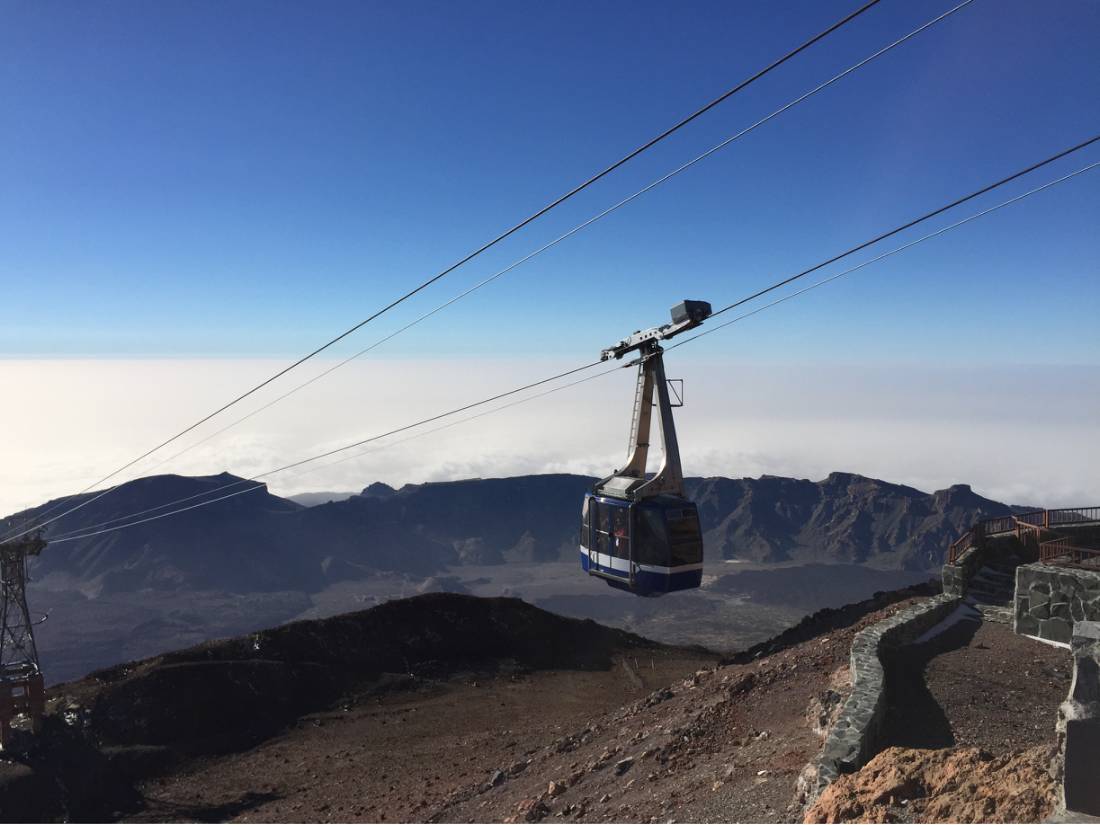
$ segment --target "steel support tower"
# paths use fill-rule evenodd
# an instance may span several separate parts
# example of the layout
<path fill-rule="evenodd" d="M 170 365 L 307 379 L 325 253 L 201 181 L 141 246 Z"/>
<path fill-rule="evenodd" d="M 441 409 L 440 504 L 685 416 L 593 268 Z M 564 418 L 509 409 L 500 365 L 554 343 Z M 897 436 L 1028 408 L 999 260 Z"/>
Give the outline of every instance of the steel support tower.
<path fill-rule="evenodd" d="M 22 713 L 28 716 L 33 730 L 37 732 L 45 709 L 44 680 L 40 668 L 31 619 L 26 598 L 26 588 L 28 559 L 39 554 L 47 544 L 38 534 L 21 539 L 0 544 L 0 749 L 8 747 L 11 741 L 13 720 Z"/>

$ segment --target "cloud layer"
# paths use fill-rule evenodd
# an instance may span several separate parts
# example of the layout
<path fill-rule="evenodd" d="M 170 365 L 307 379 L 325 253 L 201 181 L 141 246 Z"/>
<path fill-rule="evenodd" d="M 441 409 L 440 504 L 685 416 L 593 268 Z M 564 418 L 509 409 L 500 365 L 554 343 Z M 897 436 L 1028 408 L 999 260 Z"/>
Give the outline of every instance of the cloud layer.
<path fill-rule="evenodd" d="M 1094 419 L 1100 408 L 1100 367 L 953 368 L 911 364 L 862 366 L 681 361 L 669 356 L 669 373 L 685 379 L 687 405 L 676 413 L 686 474 L 752 476 L 766 473 L 819 479 L 832 470 L 852 471 L 929 490 L 964 481 L 996 500 L 1053 506 L 1100 502 L 1095 470 L 1100 454 Z M 0 470 L 0 512 L 6 513 L 81 489 L 283 366 L 269 360 L 0 360 L 5 388 L 22 402 L 5 404 L 0 415 L 6 439 Z M 451 409 L 573 366 L 556 360 L 392 360 L 355 363 L 170 462 L 157 463 L 289 389 L 294 382 L 275 386 L 121 475 L 119 479 L 164 472 L 254 474 Z M 633 388 L 632 370 L 624 371 L 421 437 L 414 430 L 265 480 L 275 493 L 359 489 L 377 479 L 389 484 L 545 472 L 605 473 L 623 462 Z M 329 366 L 312 364 L 298 381 Z M 497 404 L 459 415 L 463 419 Z"/>

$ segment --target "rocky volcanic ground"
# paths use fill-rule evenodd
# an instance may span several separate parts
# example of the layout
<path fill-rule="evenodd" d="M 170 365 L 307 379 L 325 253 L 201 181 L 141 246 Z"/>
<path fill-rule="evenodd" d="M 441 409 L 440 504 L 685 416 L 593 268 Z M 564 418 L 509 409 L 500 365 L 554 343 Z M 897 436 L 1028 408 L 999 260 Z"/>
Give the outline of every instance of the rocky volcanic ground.
<path fill-rule="evenodd" d="M 1016 635 L 1006 625 L 964 621 L 929 643 L 909 648 L 897 674 L 898 693 L 893 698 L 887 720 L 889 747 L 860 771 L 835 782 L 807 814 L 807 821 L 842 822 L 1042 822 L 1052 813 L 1057 790 L 1049 769 L 1055 754 L 1055 724 L 1058 705 L 1067 697 L 1073 664 L 1067 651 Z"/>
<path fill-rule="evenodd" d="M 145 784 L 147 807 L 136 819 L 229 818 L 241 821 L 345 820 L 360 821 L 534 821 L 548 818 L 587 821 L 790 821 L 801 817 L 794 795 L 797 775 L 822 745 L 812 722 L 847 681 L 848 650 L 854 633 L 913 601 L 907 600 L 860 617 L 854 624 L 747 663 L 718 666 L 704 658 L 621 656 L 609 674 L 555 672 L 462 681 L 411 693 L 395 694 L 304 719 L 295 728 L 251 751 L 198 763 L 181 773 Z"/>
<path fill-rule="evenodd" d="M 807 814 L 807 822 L 1045 822 L 1054 806 L 1055 786 L 1047 768 L 1053 754 L 1051 746 L 1039 747 L 998 757 L 977 748 L 953 748 L 937 750 L 921 750 L 892 747 L 880 753 L 855 775 L 842 777 L 827 790 Z"/>
<path fill-rule="evenodd" d="M 402 677 L 386 672 L 277 726 L 251 729 L 247 743 L 236 732 L 229 747 L 206 732 L 189 740 L 190 753 L 118 798 L 118 810 L 99 809 L 109 818 L 131 821 L 695 821 L 790 822 L 804 818 L 797 792 L 799 774 L 821 749 L 823 731 L 847 691 L 849 647 L 856 632 L 927 595 L 917 588 L 811 617 L 773 640 L 723 663 L 701 649 L 673 648 L 538 611 L 517 601 L 430 596 L 320 623 L 304 623 L 243 641 L 231 640 L 116 671 L 54 691 L 52 705 L 60 710 L 80 703 L 112 726 L 126 721 L 126 711 L 144 719 L 142 736 L 201 727 L 195 708 L 163 714 L 157 703 L 177 701 L 170 690 L 181 672 L 226 679 L 220 690 L 243 691 L 232 701 L 266 702 L 265 681 L 281 673 L 268 665 L 292 662 L 307 639 L 316 659 L 319 640 L 377 633 L 380 640 L 428 607 L 426 618 L 412 637 L 417 654 Z M 858 773 L 836 782 L 807 814 L 807 821 L 1041 821 L 1052 811 L 1054 787 L 1046 770 L 1053 751 L 1055 710 L 1067 691 L 1070 666 L 1068 652 L 1014 636 L 1008 627 L 963 621 L 906 657 L 909 669 L 888 720 L 891 746 Z M 26 767 L 0 765 L 0 785 L 27 790 Z M 305 696 L 317 670 L 289 666 L 294 696 Z M 363 642 L 359 669 L 381 642 Z M 578 655 L 584 638 L 599 640 L 598 651 Z M 391 641 L 384 655 L 401 660 L 405 648 Z M 485 666 L 503 648 L 522 654 Z M 0 814 L 12 819 L 6 796 L 0 792 Z M 476 652 L 479 667 L 456 667 Z M 120 754 L 149 755 L 131 743 Z M 323 651 L 326 656 L 347 649 L 347 641 Z M 463 629 L 448 643 L 450 624 Z"/>

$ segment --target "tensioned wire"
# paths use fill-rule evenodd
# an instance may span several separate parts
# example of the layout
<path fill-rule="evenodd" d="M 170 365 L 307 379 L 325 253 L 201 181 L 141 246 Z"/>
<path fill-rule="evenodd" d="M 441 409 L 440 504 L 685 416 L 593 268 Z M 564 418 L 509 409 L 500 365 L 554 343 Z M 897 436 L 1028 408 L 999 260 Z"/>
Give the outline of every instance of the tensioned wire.
<path fill-rule="evenodd" d="M 82 495 L 114 477 L 232 407 L 324 351 L 496 245 L 681 129 L 710 110 L 856 18 L 881 1 L 870 0 L 863 5 L 736 85 L 645 143 L 467 255 L 304 356 L 169 438 L 79 491 L 76 495 Z M 7 540 L 20 537 L 60 518 L 78 508 L 74 508 L 15 535 L 9 535 L 0 540 Z M 116 490 L 121 485 L 115 484 L 77 506 L 82 507 Z M 43 515 L 56 509 L 56 505 L 48 510 Z M 73 496 L 62 498 L 59 504 Z"/>
<path fill-rule="evenodd" d="M 244 484 L 342 452 L 493 401 L 595 366 L 603 362 L 595 362 L 543 380 L 381 435 L 366 439 L 236 482 L 155 508 L 80 529 L 51 540 L 51 542 L 79 540 L 133 526 L 191 510 L 229 498 L 267 487 L 263 483 L 216 498 L 136 521 L 99 530 L 93 528 L 130 518 Z M 1095 162 L 969 216 L 942 228 L 808 286 L 667 347 L 671 350 L 750 317 L 873 264 L 925 242 L 1094 169 L 1100 166 L 1100 162 Z M 416 435 L 395 443 L 400 443 L 470 421 L 607 375 L 625 366 L 629 367 L 639 362 L 634 361 L 545 391 Z M 340 460 L 350 460 L 365 454 L 360 453 Z M 366 452 L 371 452 L 395 445 L 389 444 Z"/>
<path fill-rule="evenodd" d="M 344 366 L 501 277 L 711 156 L 763 125 L 805 101 L 876 59 L 913 38 L 975 1 L 964 0 L 962 2 L 878 50 L 697 156 L 528 254 L 393 332 L 245 415 L 153 465 L 143 472 L 154 470 L 246 421 Z M 60 519 L 118 488 L 120 483 L 50 519 L 38 521 L 37 526 L 18 534 L 23 535 Z M 131 466 L 156 451 L 159 447 L 126 466 Z M 63 499 L 42 515 L 46 515 L 63 503 Z"/>

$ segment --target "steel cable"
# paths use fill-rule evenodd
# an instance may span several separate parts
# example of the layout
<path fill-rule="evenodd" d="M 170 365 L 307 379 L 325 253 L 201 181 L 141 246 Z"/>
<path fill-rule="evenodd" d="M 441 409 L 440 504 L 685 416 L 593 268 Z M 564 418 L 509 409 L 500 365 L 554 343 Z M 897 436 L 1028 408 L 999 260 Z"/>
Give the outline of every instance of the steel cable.
<path fill-rule="evenodd" d="M 1099 167 L 1100 162 L 1095 162 L 962 219 L 896 248 L 727 321 L 667 347 L 670 350 L 699 339 L 705 335 L 724 328 L 847 275 L 967 224 L 984 216 Z M 591 368 L 604 362 L 597 361 L 432 417 L 391 431 L 346 445 L 203 493 L 133 514 L 103 522 L 95 527 L 127 519 L 237 486 L 250 483 L 260 478 L 307 464 L 470 409 L 518 393 Z M 54 542 L 84 539 L 184 512 L 238 495 L 266 487 L 261 483 L 247 489 L 156 516 L 101 530 L 85 527 L 50 540 Z M 632 366 L 633 361 L 543 392 L 414 436 L 418 437 L 497 412 L 609 374 L 620 368 Z M 1087 141 L 1031 167 L 1030 172 L 1094 141 Z M 939 209 L 906 226 L 912 226 L 944 211 Z M 868 246 L 862 243 L 844 255 L 849 255 Z M 1017 178 L 1017 174 L 1001 180 L 996 187 Z M 746 302 L 742 300 L 729 305 L 727 309 Z M 787 278 L 777 284 L 789 283 L 794 278 Z M 891 232 L 882 234 L 880 239 L 897 233 Z M 996 186 L 990 186 L 981 191 L 988 191 Z"/>
<path fill-rule="evenodd" d="M 875 6 L 880 0 L 869 1 L 747 78 L 654 137 L 467 255 L 312 351 L 192 424 L 103 477 L 87 486 L 75 495 L 83 495 L 187 434 L 328 349 L 332 346 L 493 247 L 667 138 L 723 102 Z M 68 514 L 71 510 L 50 520 L 41 522 L 21 535 L 40 528 Z M 119 486 L 115 485 L 99 493 L 97 498 L 107 495 Z M 79 507 L 90 503 L 87 499 Z M 3 540 L 20 537 L 7 536 Z"/>

